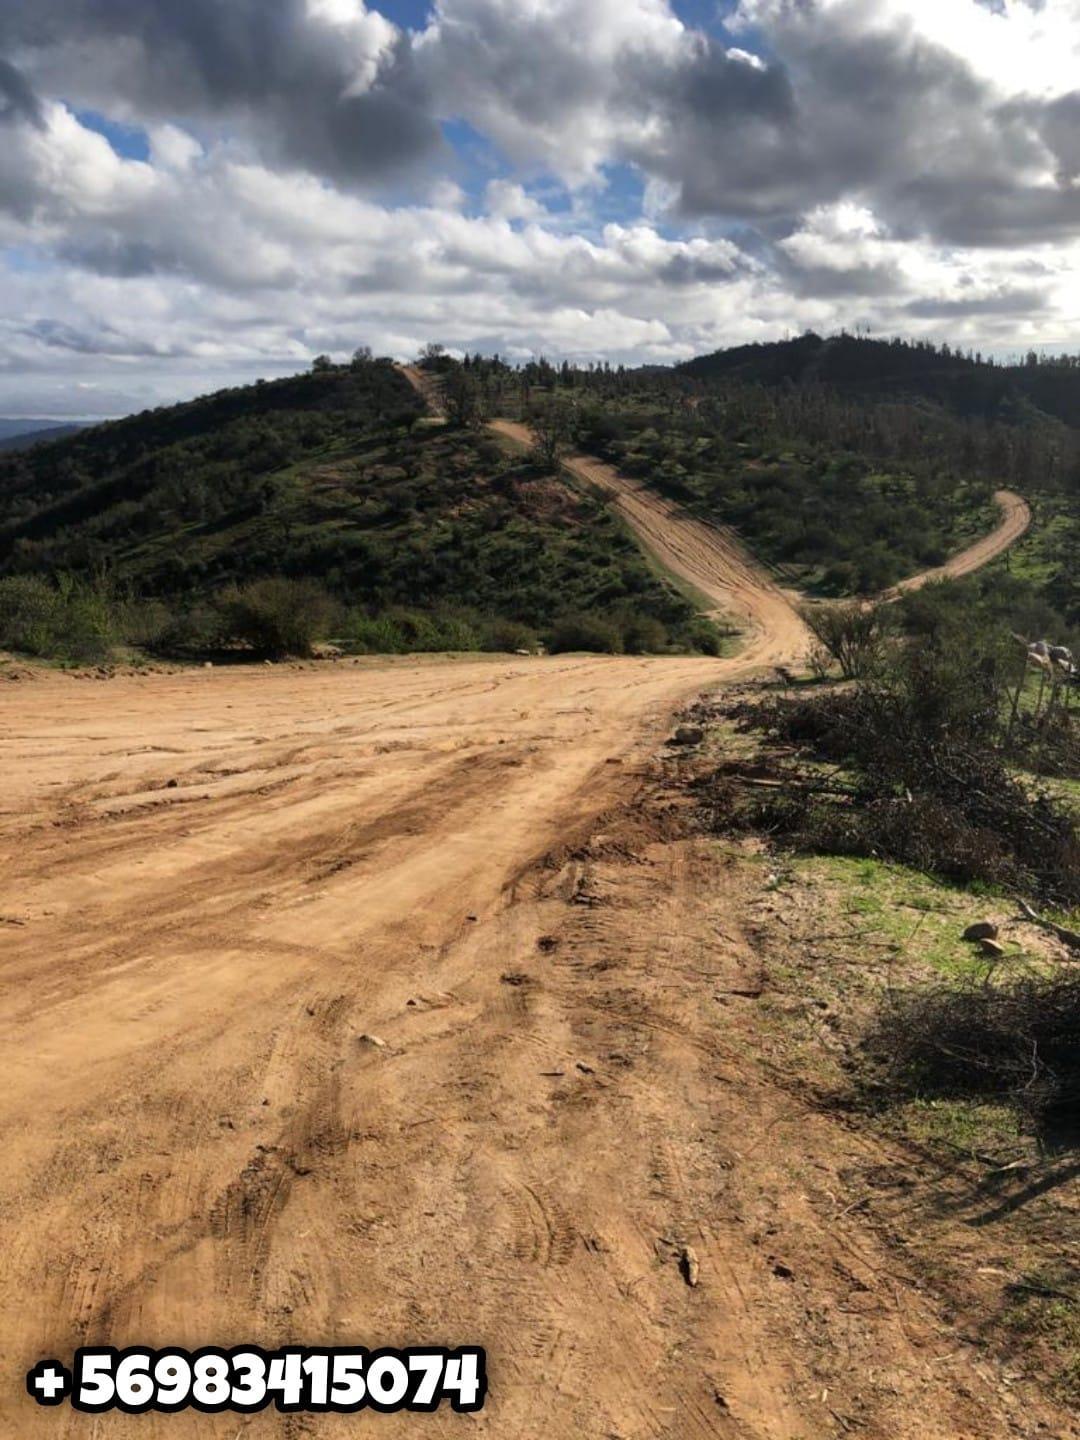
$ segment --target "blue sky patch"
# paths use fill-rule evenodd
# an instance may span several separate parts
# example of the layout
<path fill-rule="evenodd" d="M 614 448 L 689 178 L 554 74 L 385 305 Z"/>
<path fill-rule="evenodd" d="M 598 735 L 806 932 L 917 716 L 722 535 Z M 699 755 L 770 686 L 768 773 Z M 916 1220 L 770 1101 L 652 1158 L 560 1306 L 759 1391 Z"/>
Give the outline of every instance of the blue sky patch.
<path fill-rule="evenodd" d="M 122 124 L 109 119 L 97 112 L 80 110 L 75 112 L 78 120 L 85 127 L 96 132 L 106 138 L 115 152 L 125 159 L 144 161 L 149 160 L 150 150 L 146 132 L 139 127 Z"/>

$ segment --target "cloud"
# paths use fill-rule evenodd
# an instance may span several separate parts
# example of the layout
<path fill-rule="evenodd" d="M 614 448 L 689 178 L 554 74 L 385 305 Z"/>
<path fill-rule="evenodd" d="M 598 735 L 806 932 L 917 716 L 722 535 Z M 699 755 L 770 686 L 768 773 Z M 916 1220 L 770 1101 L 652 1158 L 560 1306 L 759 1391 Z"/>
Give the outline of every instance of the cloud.
<path fill-rule="evenodd" d="M 1071 0 L 744 0 L 708 35 L 683 22 L 664 0 L 438 0 L 424 28 L 395 24 L 390 0 L 6 0 L 0 15 L 0 409 L 34 387 L 91 385 L 133 403 L 301 364 L 317 351 L 347 354 L 357 343 L 404 355 L 429 338 L 462 348 L 665 362 L 722 344 L 848 324 L 996 348 L 1068 342 L 1080 315 L 1080 15 Z M 141 132 L 145 159 L 120 155 L 91 118 L 96 114 Z"/>
<path fill-rule="evenodd" d="M 40 106 L 37 97 L 26 79 L 16 67 L 0 57 L 0 124 L 11 124 L 23 119 L 37 126 L 41 123 Z"/>
<path fill-rule="evenodd" d="M 539 220 L 547 213 L 543 205 L 528 194 L 522 185 L 505 178 L 499 178 L 489 182 L 485 191 L 485 207 L 489 215 L 511 221 L 518 220 Z"/>
<path fill-rule="evenodd" d="M 416 78 L 407 36 L 381 13 L 355 0 L 112 0 L 12 0 L 0 9 L 0 52 L 15 54 L 41 91 L 122 119 L 209 125 L 226 123 L 259 153 L 347 183 L 383 177 L 436 155 L 440 145 L 439 129 Z"/>

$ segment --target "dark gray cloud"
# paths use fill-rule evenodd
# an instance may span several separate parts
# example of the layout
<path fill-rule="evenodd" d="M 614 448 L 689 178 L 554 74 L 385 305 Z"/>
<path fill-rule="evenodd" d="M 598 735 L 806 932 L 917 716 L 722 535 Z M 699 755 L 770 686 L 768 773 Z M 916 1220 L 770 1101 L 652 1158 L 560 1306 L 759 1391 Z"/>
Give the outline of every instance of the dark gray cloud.
<path fill-rule="evenodd" d="M 0 124 L 27 121 L 40 128 L 42 122 L 40 102 L 26 78 L 16 67 L 0 57 Z"/>
<path fill-rule="evenodd" d="M 844 267 L 795 263 L 779 252 L 776 258 L 777 276 L 798 296 L 832 300 L 852 298 L 867 299 L 886 299 L 902 290 L 904 281 L 899 264 L 893 260 L 867 264 L 856 260 Z"/>
<path fill-rule="evenodd" d="M 714 215 L 732 219 L 752 220 L 794 212 L 805 187 L 805 162 L 799 151 L 799 103 L 786 69 L 774 64 L 759 66 L 731 55 L 710 41 L 700 44 L 685 65 L 662 70 L 651 67 L 643 57 L 631 54 L 623 66 L 622 83 L 625 95 L 646 99 L 658 122 L 648 134 L 626 146 L 626 156 L 649 174 L 677 187 L 676 210 L 686 216 Z"/>
<path fill-rule="evenodd" d="M 692 70 L 671 77 L 662 112 L 667 122 L 660 141 L 643 145 L 634 158 L 675 186 L 677 210 L 686 218 L 739 217 L 763 223 L 780 233 L 808 209 L 858 195 L 898 228 L 959 239 L 980 244 L 977 223 L 960 224 L 960 213 L 973 201 L 984 200 L 985 243 L 1005 243 L 1014 238 L 993 222 L 992 210 L 1012 193 L 1018 213 L 1029 198 L 1017 177 L 1037 164 L 1041 153 L 1038 108 L 996 104 L 991 88 L 962 59 L 914 35 L 904 23 L 866 33 L 850 25 L 850 11 L 817 9 L 810 0 L 770 35 L 775 59 L 762 70 L 712 52 Z M 1056 221 L 1074 225 L 1072 198 L 1055 193 L 1032 213 L 1033 232 Z"/>
<path fill-rule="evenodd" d="M 899 232 L 970 245 L 1010 245 L 1077 234 L 1080 218 L 1075 182 L 1080 176 L 1080 91 L 1051 100 L 1004 100 L 967 60 L 922 35 L 903 6 L 753 0 L 769 45 L 765 62 L 728 49 L 719 39 L 680 28 L 662 0 L 591 0 L 587 7 L 525 6 L 506 0 L 441 0 L 435 24 L 421 37 L 393 29 L 379 13 L 290 0 L 7 0 L 0 8 L 0 51 L 18 61 L 0 71 L 0 118 L 35 118 L 35 90 L 114 114 L 242 133 L 271 162 L 300 166 L 342 185 L 401 182 L 445 152 L 438 117 L 464 116 L 519 163 L 583 179 L 607 161 L 630 162 L 667 187 L 682 220 L 753 224 L 778 238 L 814 207 L 857 196 Z M 1057 183 L 1034 180 L 1049 164 Z"/>
<path fill-rule="evenodd" d="M 376 13 L 347 24 L 314 18 L 303 0 L 7 0 L 0 8 L 0 51 L 19 56 L 25 68 L 53 93 L 88 108 L 128 112 L 140 122 L 169 120 L 214 126 L 224 121 L 247 135 L 260 151 L 342 182 L 379 180 L 436 155 L 441 145 L 440 131 L 414 67 L 409 42 Z"/>
<path fill-rule="evenodd" d="M 1048 300 L 1045 292 L 1030 288 L 1005 289 L 992 294 L 962 298 L 925 298 L 910 302 L 903 307 L 906 314 L 919 319 L 957 319 L 986 316 L 1027 317 L 1048 309 Z"/>

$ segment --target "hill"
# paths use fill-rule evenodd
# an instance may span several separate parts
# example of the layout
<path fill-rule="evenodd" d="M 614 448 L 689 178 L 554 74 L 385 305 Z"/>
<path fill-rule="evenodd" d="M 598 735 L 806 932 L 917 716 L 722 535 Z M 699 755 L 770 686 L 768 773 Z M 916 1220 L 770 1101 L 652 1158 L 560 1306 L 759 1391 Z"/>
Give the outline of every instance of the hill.
<path fill-rule="evenodd" d="M 111 591 L 156 602 L 166 630 L 235 589 L 274 577 L 318 583 L 337 609 L 334 633 L 353 634 L 361 648 L 473 648 L 486 643 L 556 643 L 569 622 L 587 616 L 591 625 L 576 636 L 594 649 L 716 645 L 712 633 L 696 624 L 694 607 L 650 567 L 631 538 L 601 504 L 508 453 L 480 429 L 422 424 L 422 401 L 392 363 L 370 361 L 229 391 L 89 429 L 60 442 L 0 458 L 0 576 L 93 576 L 107 570 Z M 209 635 L 204 615 L 190 630 L 193 643 Z"/>
<path fill-rule="evenodd" d="M 1074 355 L 1043 359 L 1031 352 L 1022 364 L 1001 365 L 979 355 L 925 342 L 877 339 L 842 334 L 826 338 L 810 332 L 789 341 L 737 346 L 698 357 L 678 367 L 681 374 L 700 381 L 735 381 L 769 386 L 820 384 L 850 395 L 871 399 L 915 397 L 933 402 L 960 416 L 1020 420 L 1030 408 L 1072 427 L 1080 426 L 1080 361 Z"/>
<path fill-rule="evenodd" d="M 28 448 L 36 444 L 47 443 L 74 433 L 85 427 L 80 423 L 47 422 L 41 420 L 0 418 L 0 451 L 8 451 Z"/>

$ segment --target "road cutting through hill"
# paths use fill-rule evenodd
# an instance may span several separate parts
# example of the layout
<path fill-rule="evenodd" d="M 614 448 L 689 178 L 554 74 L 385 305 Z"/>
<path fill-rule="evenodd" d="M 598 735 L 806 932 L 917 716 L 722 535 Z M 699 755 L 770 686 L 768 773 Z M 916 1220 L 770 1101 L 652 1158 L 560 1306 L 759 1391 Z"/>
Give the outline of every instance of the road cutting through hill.
<path fill-rule="evenodd" d="M 749 628 L 748 647 L 737 659 L 564 658 L 370 661 L 81 678 L 50 673 L 0 687 L 5 783 L 0 800 L 0 969 L 7 1001 L 0 1027 L 1 1436 L 192 1437 L 486 1433 L 509 1440 L 721 1436 L 792 1440 L 836 1434 L 809 1354 L 787 1344 L 778 1310 L 755 1292 L 759 1243 L 717 1204 L 728 1140 L 716 1134 L 715 1086 L 738 1073 L 706 980 L 689 1013 L 671 1009 L 690 946 L 705 972 L 735 962 L 711 893 L 664 866 L 633 827 L 633 805 L 677 704 L 697 692 L 799 657 L 806 635 L 788 600 L 734 542 L 627 483 L 618 502 L 666 564 Z M 85 1344 L 485 1344 L 492 1392 L 483 1416 L 233 1419 L 201 1414 L 92 1417 L 34 1409 L 21 1388 L 27 1367 Z M 894 1435 L 955 1435 L 955 1379 L 932 1345 L 920 1359 L 894 1327 L 880 1337 L 885 1363 L 914 1365 L 930 1428 L 893 1427 Z M 582 857 L 611 851 L 639 867 L 616 925 Z M 695 1290 L 659 1258 L 685 1242 L 701 1251 L 704 1279 Z M 773 1124 L 775 1110 L 758 1099 L 735 1125 Z M 610 488 L 613 471 L 575 459 L 583 479 Z"/>

